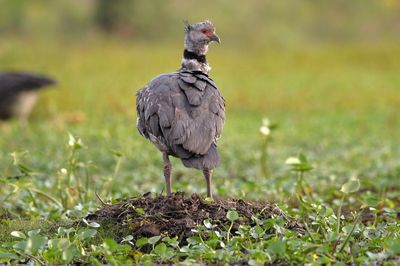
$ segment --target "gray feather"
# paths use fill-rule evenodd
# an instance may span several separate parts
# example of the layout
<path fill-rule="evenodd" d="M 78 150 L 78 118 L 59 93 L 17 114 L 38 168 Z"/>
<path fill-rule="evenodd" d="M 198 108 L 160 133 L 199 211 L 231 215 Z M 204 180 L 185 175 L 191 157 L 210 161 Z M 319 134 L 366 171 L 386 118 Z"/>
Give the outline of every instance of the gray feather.
<path fill-rule="evenodd" d="M 225 116 L 224 100 L 217 89 L 215 84 L 207 75 L 187 71 L 183 72 L 177 72 L 161 75 L 152 80 L 146 87 L 138 91 L 137 95 L 138 129 L 142 135 L 149 139 L 159 150 L 163 151 L 167 150 L 167 153 L 182 159 L 185 166 L 200 169 L 213 169 L 219 162 L 219 156 L 216 147 L 215 142 L 222 132 Z"/>

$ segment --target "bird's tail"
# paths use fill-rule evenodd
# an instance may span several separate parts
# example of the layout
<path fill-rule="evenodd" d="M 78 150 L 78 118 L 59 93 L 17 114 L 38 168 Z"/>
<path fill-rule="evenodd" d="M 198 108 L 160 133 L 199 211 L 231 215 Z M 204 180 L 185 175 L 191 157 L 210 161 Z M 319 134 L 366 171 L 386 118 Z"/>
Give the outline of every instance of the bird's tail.
<path fill-rule="evenodd" d="M 187 159 L 182 159 L 182 161 L 185 167 L 191 168 L 195 168 L 200 170 L 209 169 L 213 169 L 219 165 L 220 161 L 220 157 L 218 153 L 216 144 L 214 143 L 213 142 L 208 151 L 205 155 L 196 155 Z"/>

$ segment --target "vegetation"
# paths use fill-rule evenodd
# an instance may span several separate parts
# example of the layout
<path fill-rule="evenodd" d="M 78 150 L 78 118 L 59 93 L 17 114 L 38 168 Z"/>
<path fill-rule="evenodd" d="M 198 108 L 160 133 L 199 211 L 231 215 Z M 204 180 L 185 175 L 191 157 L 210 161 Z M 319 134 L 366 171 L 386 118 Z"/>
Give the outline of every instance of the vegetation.
<path fill-rule="evenodd" d="M 113 1 L 112 9 L 108 1 L 82 1 L 0 0 L 0 33 L 5 41 L 0 43 L 1 70 L 24 70 L 48 74 L 59 80 L 56 87 L 42 92 L 27 127 L 14 120 L 0 125 L 0 263 L 45 265 L 75 263 L 120 265 L 125 264 L 150 265 L 156 263 L 191 265 L 201 264 L 298 265 L 400 265 L 400 139 L 400 93 L 398 26 L 400 2 L 396 0 L 374 1 L 270 1 L 256 0 L 234 5 L 229 1 L 180 1 Z M 201 197 L 207 190 L 200 171 L 184 168 L 178 160 L 173 160 L 173 191 L 186 191 L 169 198 L 163 197 L 162 155 L 136 131 L 135 92 L 157 74 L 178 69 L 182 50 L 182 20 L 199 21 L 205 18 L 213 19 L 223 44 L 211 46 L 208 59 L 213 68 L 211 74 L 226 98 L 227 118 L 223 136 L 218 142 L 223 164 L 214 171 L 214 188 L 219 200 L 212 202 Z M 183 227 L 172 219 L 169 204 L 188 213 Z M 160 221 L 159 228 L 143 232 L 149 222 Z"/>
<path fill-rule="evenodd" d="M 246 262 L 253 265 L 268 263 L 357 264 L 395 264 L 399 262 L 400 246 L 399 207 L 400 189 L 397 181 L 400 174 L 398 133 L 400 125 L 397 114 L 400 98 L 397 91 L 400 84 L 398 73 L 399 63 L 392 55 L 400 53 L 398 46 L 383 45 L 319 47 L 312 50 L 266 50 L 262 53 L 241 52 L 213 47 L 209 60 L 214 68 L 212 73 L 226 98 L 228 114 L 223 137 L 219 143 L 223 163 L 215 172 L 215 193 L 222 198 L 239 198 L 274 202 L 285 212 L 303 224 L 306 230 L 302 233 L 287 229 L 278 217 L 261 220 L 255 212 L 252 224 L 215 229 L 214 221 L 204 220 L 185 243 L 166 235 L 135 239 L 127 232 L 122 237 L 107 224 L 87 221 L 83 218 L 103 205 L 99 199 L 108 204 L 132 196 L 140 196 L 146 192 L 161 193 L 164 185 L 161 158 L 152 145 L 140 137 L 135 128 L 134 92 L 153 76 L 176 68 L 180 52 L 178 48 L 125 43 L 109 40 L 89 40 L 79 43 L 45 43 L 28 39 L 34 54 L 24 49 L 25 45 L 16 38 L 0 45 L 2 64 L 9 69 L 35 69 L 53 74 L 59 81 L 59 87 L 44 92 L 27 128 L 21 128 L 17 120 L 0 126 L 0 153 L 1 187 L 0 258 L 2 262 L 31 261 L 37 264 L 58 264 L 80 262 L 121 264 L 129 261 L 142 264 L 158 261 L 183 262 L 188 264 L 214 261 L 231 262 Z M 205 194 L 205 185 L 200 173 L 183 167 L 180 162 L 174 161 L 174 190 Z M 226 216 L 232 222 L 242 218 L 233 208 Z"/>

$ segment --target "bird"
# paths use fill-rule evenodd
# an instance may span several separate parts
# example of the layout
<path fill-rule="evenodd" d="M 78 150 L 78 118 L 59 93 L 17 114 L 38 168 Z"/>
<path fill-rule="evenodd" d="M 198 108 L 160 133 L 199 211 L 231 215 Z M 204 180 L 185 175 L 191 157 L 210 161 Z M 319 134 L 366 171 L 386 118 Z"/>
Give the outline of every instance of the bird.
<path fill-rule="evenodd" d="M 20 118 L 22 123 L 26 124 L 30 113 L 37 100 L 37 90 L 50 85 L 55 84 L 55 80 L 45 76 L 24 72 L 0 72 L 0 120 L 7 120 L 16 117 Z"/>
<path fill-rule="evenodd" d="M 167 195 L 171 195 L 171 172 L 172 168 L 169 156 L 179 158 L 185 167 L 201 170 L 205 178 L 207 186 L 207 197 L 213 199 L 212 186 L 212 179 L 213 169 L 220 164 L 220 158 L 217 148 L 217 141 L 221 135 L 225 120 L 225 101 L 217 87 L 216 83 L 208 76 L 211 69 L 206 58 L 210 42 L 220 43 L 220 39 L 216 33 L 212 21 L 207 20 L 202 22 L 191 24 L 185 21 L 184 34 L 184 48 L 181 66 L 177 71 L 160 75 L 151 80 L 147 85 L 137 91 L 136 96 L 137 122 L 137 128 L 140 134 L 153 143 L 163 156 L 163 169 L 166 185 Z"/>

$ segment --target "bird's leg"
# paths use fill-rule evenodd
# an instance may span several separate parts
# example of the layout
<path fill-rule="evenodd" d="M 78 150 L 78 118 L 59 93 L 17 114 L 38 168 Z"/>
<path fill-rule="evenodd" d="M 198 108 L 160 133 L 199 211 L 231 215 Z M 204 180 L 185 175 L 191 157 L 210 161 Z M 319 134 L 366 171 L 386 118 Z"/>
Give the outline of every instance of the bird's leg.
<path fill-rule="evenodd" d="M 171 195 L 171 164 L 167 153 L 164 152 L 163 154 L 164 170 L 164 175 L 166 183 L 166 185 L 167 195 Z"/>
<path fill-rule="evenodd" d="M 212 174 L 213 170 L 209 169 L 204 169 L 203 172 L 204 176 L 206 180 L 207 186 L 207 197 L 212 198 L 213 198 L 212 193 Z"/>

